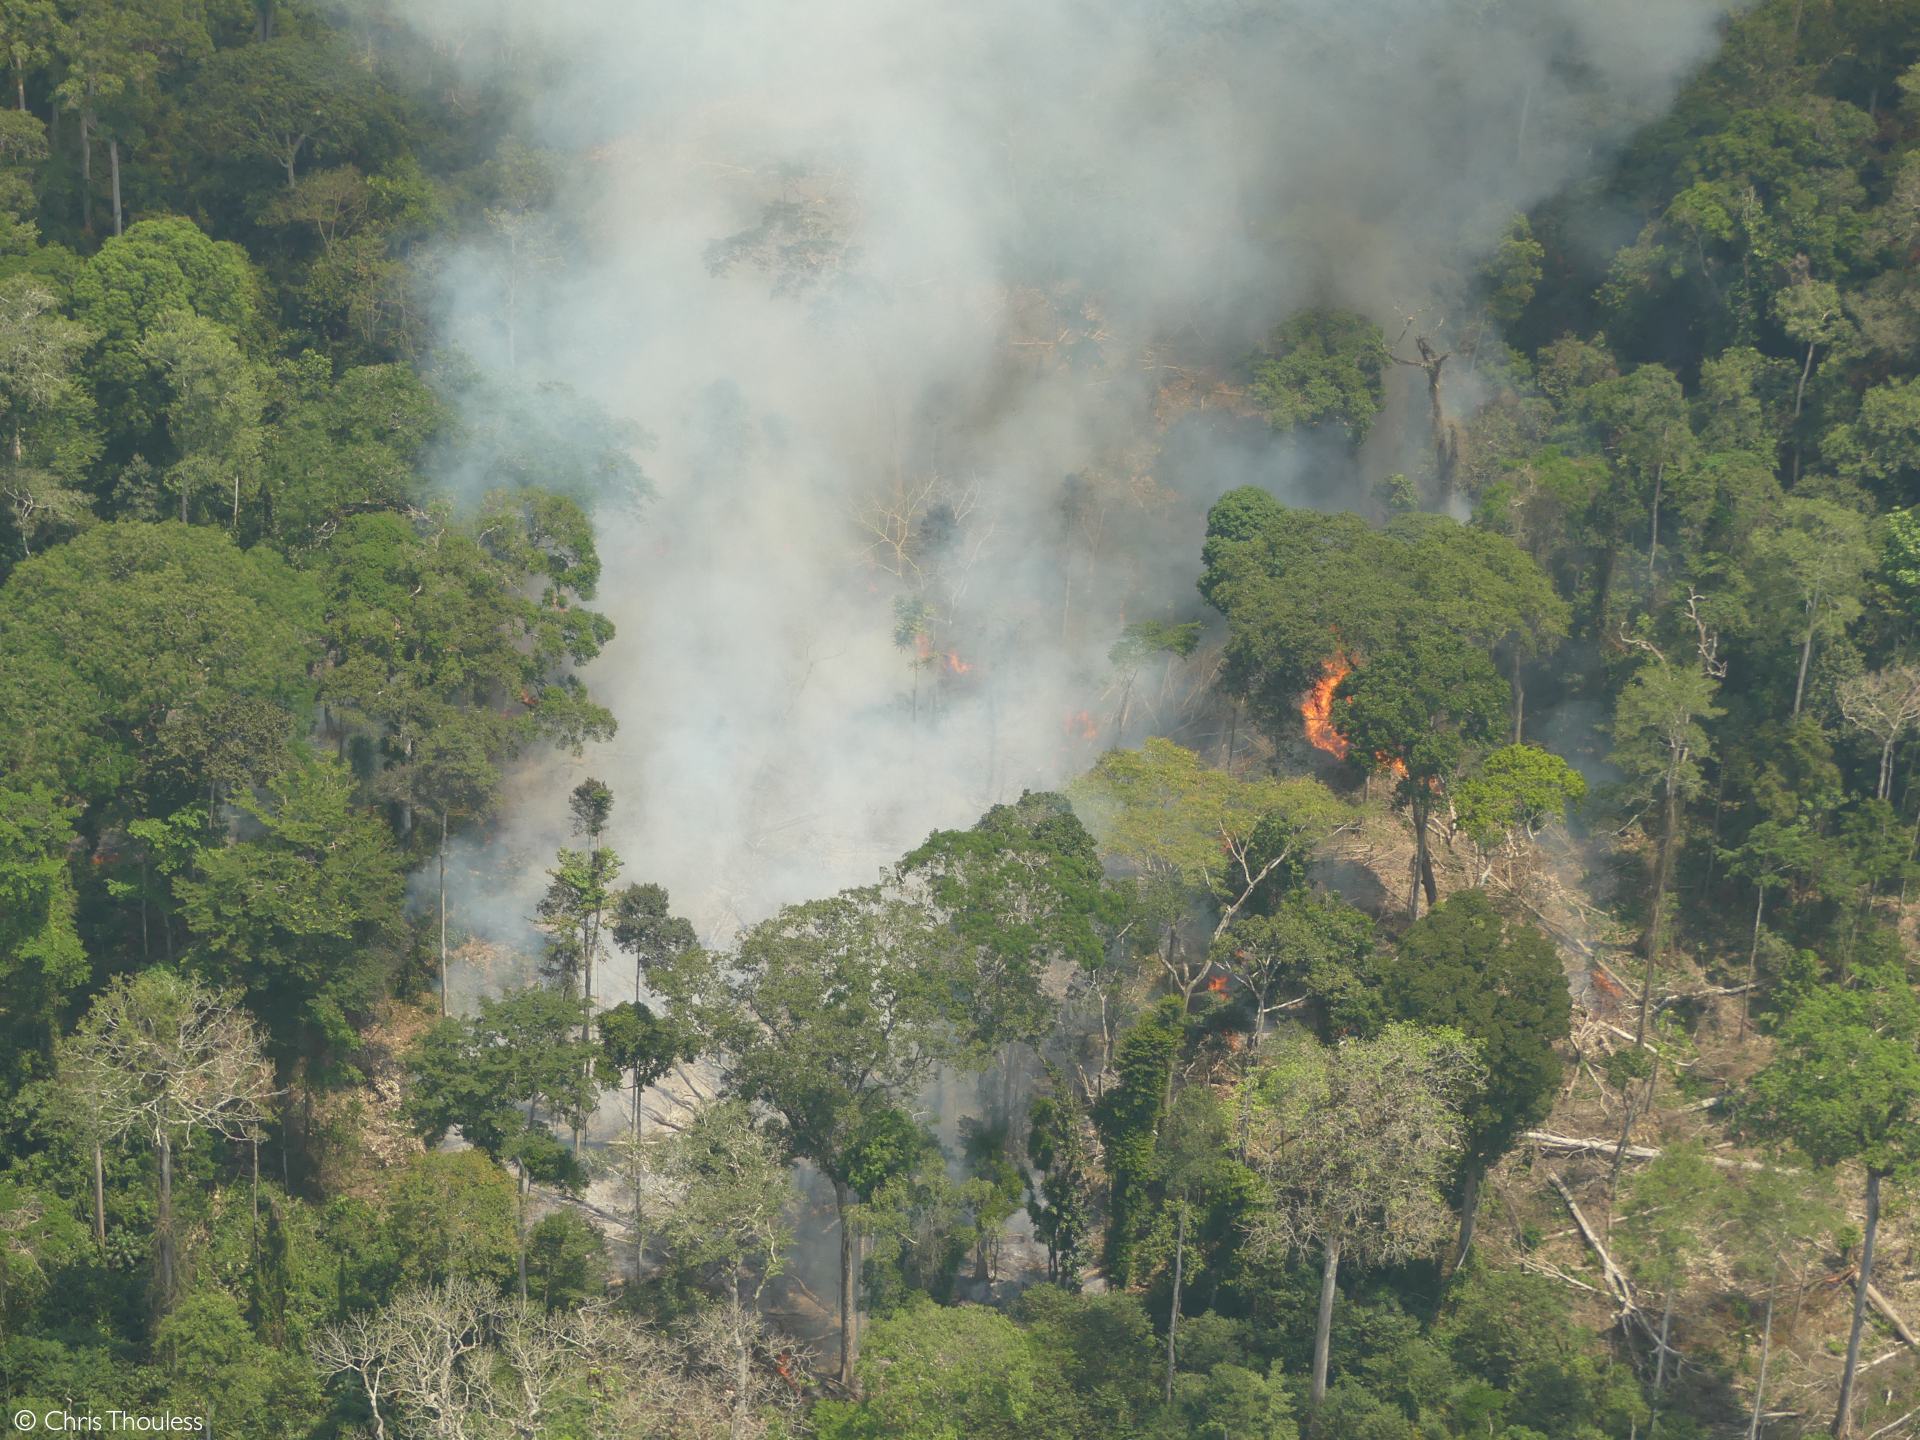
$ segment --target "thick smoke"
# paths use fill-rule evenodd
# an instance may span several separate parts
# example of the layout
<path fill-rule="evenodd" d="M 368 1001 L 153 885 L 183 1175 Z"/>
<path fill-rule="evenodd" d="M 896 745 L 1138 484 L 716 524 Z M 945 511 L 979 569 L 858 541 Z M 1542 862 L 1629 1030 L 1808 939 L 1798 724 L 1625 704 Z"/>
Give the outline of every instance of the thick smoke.
<path fill-rule="evenodd" d="M 619 795 L 614 840 L 634 877 L 660 880 L 705 930 L 720 934 L 795 899 L 863 880 L 935 827 L 969 824 L 990 802 L 1066 779 L 1113 737 L 1118 700 L 1108 651 L 1128 621 L 1199 616 L 1193 585 L 1204 508 L 1226 487 L 1255 481 L 1293 500 L 1335 505 L 1384 473 L 1418 464 L 1425 405 L 1401 398 L 1358 466 L 1339 450 L 1276 441 L 1236 396 L 1246 356 L 1274 324 L 1302 305 L 1338 303 L 1451 340 L 1478 262 L 1514 211 L 1587 173 L 1665 99 L 1710 45 L 1720 4 L 1698 0 L 983 0 L 966 5 L 760 0 L 416 0 L 410 15 L 454 65 L 531 77 L 541 96 L 524 130 L 569 161 L 546 250 L 523 224 L 444 267 L 448 334 L 510 390 L 563 380 L 654 438 L 642 460 L 657 493 L 636 515 L 603 515 L 604 606 L 621 633 L 586 679 L 621 719 L 620 736 L 577 767 L 549 766 L 521 776 L 513 826 L 480 861 L 466 903 L 523 922 L 578 773 L 599 774 Z"/>

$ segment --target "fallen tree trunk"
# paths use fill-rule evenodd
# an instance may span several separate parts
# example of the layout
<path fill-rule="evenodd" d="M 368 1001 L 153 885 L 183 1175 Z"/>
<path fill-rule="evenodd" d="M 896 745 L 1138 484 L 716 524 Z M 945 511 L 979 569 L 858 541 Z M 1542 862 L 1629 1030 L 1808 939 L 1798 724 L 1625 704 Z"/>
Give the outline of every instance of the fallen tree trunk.
<path fill-rule="evenodd" d="M 1920 1340 L 1875 1286 L 1869 1283 L 1866 1294 L 1869 1305 L 1884 1319 L 1897 1337 L 1910 1348 L 1920 1351 Z"/>
<path fill-rule="evenodd" d="M 1523 1138 L 1547 1153 L 1565 1155 L 1603 1154 L 1612 1157 L 1619 1150 L 1625 1159 L 1645 1161 L 1657 1159 L 1663 1151 L 1656 1147 L 1628 1144 L 1623 1150 L 1616 1138 L 1603 1139 L 1565 1136 L 1543 1131 L 1527 1131 Z M 1752 1172 L 1798 1173 L 1793 1168 L 1768 1166 L 1759 1162 L 1714 1155 L 1706 1155 L 1709 1162 L 1722 1167 Z"/>
<path fill-rule="evenodd" d="M 1637 1311 L 1630 1280 L 1613 1260 L 1597 1232 L 1583 1214 L 1570 1190 L 1557 1174 L 1548 1171 L 1548 1181 L 1561 1197 L 1587 1245 L 1600 1263 L 1604 1282 L 1620 1306 L 1620 1316 L 1625 1317 Z"/>

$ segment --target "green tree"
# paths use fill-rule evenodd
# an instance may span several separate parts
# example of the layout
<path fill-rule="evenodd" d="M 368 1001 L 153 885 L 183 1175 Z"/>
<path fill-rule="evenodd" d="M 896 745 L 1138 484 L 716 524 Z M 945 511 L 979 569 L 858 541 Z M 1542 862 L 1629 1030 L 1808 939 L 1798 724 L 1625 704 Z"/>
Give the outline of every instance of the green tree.
<path fill-rule="evenodd" d="M 435 1146 L 453 1129 L 491 1158 L 513 1166 L 518 1180 L 518 1286 L 521 1300 L 527 1297 L 527 1205 L 534 1179 L 572 1185 L 579 1177 L 578 1163 L 554 1138 L 541 1117 L 580 1125 L 598 1097 L 589 1069 L 591 1050 L 579 1038 L 586 1010 L 584 1001 L 536 986 L 502 998 L 482 998 L 477 1017 L 443 1019 L 424 1035 L 409 1056 L 412 1089 L 403 1112 L 420 1135 Z"/>
<path fill-rule="evenodd" d="M 1661 1295 L 1661 1320 L 1655 1340 L 1657 1352 L 1653 1385 L 1657 1405 L 1664 1392 L 1668 1372 L 1671 1326 L 1676 1301 L 1686 1281 L 1690 1264 L 1714 1245 L 1716 1223 L 1728 1218 L 1727 1184 L 1721 1171 L 1711 1163 L 1700 1146 L 1681 1144 L 1666 1149 L 1625 1184 L 1615 1230 L 1629 1259 L 1634 1262 L 1637 1280 Z"/>
<path fill-rule="evenodd" d="M 926 908 L 880 888 L 865 888 L 784 909 L 747 932 L 731 956 L 691 950 L 655 981 L 674 1015 L 686 1019 L 722 1068 L 734 1095 L 765 1105 L 778 1117 L 790 1152 L 817 1165 L 834 1184 L 841 1234 L 840 1297 L 842 1383 L 853 1383 L 858 1355 L 856 1203 L 884 1178 L 890 1146 L 875 1146 L 900 1117 L 898 1106 L 918 1091 L 940 1060 L 956 1054 L 965 1041 L 952 1000 L 955 945 Z"/>
<path fill-rule="evenodd" d="M 1810 662 L 1817 639 L 1837 636 L 1861 613 L 1864 578 L 1873 561 L 1862 516 L 1829 501 L 1795 496 L 1784 500 L 1780 523 L 1754 536 L 1754 556 L 1761 573 L 1760 581 L 1799 643 L 1799 658 L 1791 715 L 1800 715 Z"/>
<path fill-rule="evenodd" d="M 1905 1182 L 1920 1164 L 1920 1000 L 1902 975 L 1874 976 L 1858 987 L 1820 986 L 1806 993 L 1779 1024 L 1777 1057 L 1750 1082 L 1744 1103 L 1751 1121 L 1762 1133 L 1792 1145 L 1818 1165 L 1829 1168 L 1844 1162 L 1858 1163 L 1865 1172 L 1865 1219 L 1858 1264 L 1852 1320 L 1832 1433 L 1839 1437 L 1850 1431 L 1853 1390 L 1878 1235 L 1883 1182 Z"/>
<path fill-rule="evenodd" d="M 965 1027 L 988 1050 L 1036 1040 L 1055 1023 L 1055 1004 L 1043 985 L 1050 967 L 1064 963 L 1085 974 L 1101 965 L 1120 904 L 1105 882 L 1095 843 L 1063 795 L 1026 791 L 1014 804 L 993 806 L 971 829 L 937 831 L 900 861 L 897 874 L 902 885 L 925 885 L 933 907 L 952 930 L 966 957 L 958 997 L 966 1011 Z M 1011 1082 L 1013 1062 L 1008 1054 L 1006 1075 Z"/>
<path fill-rule="evenodd" d="M 1817 836 L 1803 821 L 1767 819 L 1754 826 L 1738 850 L 1722 852 L 1731 873 L 1754 883 L 1756 899 L 1746 976 L 1742 993 L 1740 1037 L 1745 1038 L 1751 1013 L 1751 997 L 1757 981 L 1762 924 L 1768 890 L 1788 884 L 1795 875 L 1809 873 L 1817 864 L 1821 851 Z"/>
<path fill-rule="evenodd" d="M 352 1022 L 384 994 L 404 938 L 404 866 L 384 824 L 354 804 L 350 776 L 336 763 L 320 761 L 294 767 L 270 782 L 264 798 L 240 798 L 236 806 L 258 825 L 257 837 L 201 850 L 192 874 L 175 882 L 183 913 L 194 939 L 190 962 L 222 983 L 240 988 L 266 1027 L 281 1065 L 290 1068 L 295 1057 L 353 1045 L 356 1033 Z"/>
<path fill-rule="evenodd" d="M 1601 382 L 1589 391 L 1583 401 L 1617 466 L 1633 483 L 1636 501 L 1644 505 L 1648 520 L 1648 577 L 1651 582 L 1657 557 L 1662 507 L 1669 479 L 1691 456 L 1694 444 L 1688 407 L 1678 378 L 1663 365 L 1644 365 L 1627 374 Z"/>
<path fill-rule="evenodd" d="M 1647 959 L 1635 1050 L 1643 1049 L 1653 978 L 1664 936 L 1665 912 L 1683 803 L 1697 795 L 1703 784 L 1702 764 L 1712 753 L 1702 722 L 1724 713 L 1713 703 L 1719 678 L 1704 667 L 1676 665 L 1657 652 L 1634 672 L 1618 697 L 1613 726 L 1613 761 L 1624 771 L 1635 794 L 1659 801 L 1661 819 L 1645 951 Z"/>
<path fill-rule="evenodd" d="M 230 491 L 229 528 L 237 532 L 243 494 L 258 491 L 264 436 L 262 425 L 263 400 L 251 366 L 229 332 L 211 321 L 185 310 L 163 316 L 139 343 L 138 354 L 162 377 L 168 397 L 163 406 L 167 429 L 177 457 L 168 472 L 168 481 L 178 493 L 179 519 L 185 524 L 196 497 L 209 492 L 224 499 Z"/>
<path fill-rule="evenodd" d="M 1253 396 L 1277 430 L 1334 426 L 1356 447 L 1364 441 L 1383 402 L 1386 347 L 1378 325 L 1351 311 L 1309 310 L 1296 313 L 1273 332 L 1265 353 L 1253 363 Z"/>
<path fill-rule="evenodd" d="M 1494 738 L 1507 693 L 1485 652 L 1447 633 L 1420 629 L 1405 633 L 1394 646 L 1373 652 L 1338 682 L 1332 697 L 1341 731 L 1368 770 L 1391 770 L 1397 777 L 1395 801 L 1410 817 L 1414 843 L 1408 919 L 1417 918 L 1422 888 L 1431 907 L 1439 900 L 1429 849 L 1433 809 L 1444 790 L 1475 752 Z"/>
<path fill-rule="evenodd" d="M 721 1292 L 719 1332 L 731 1360 L 729 1395 L 732 1412 L 730 1435 L 747 1435 L 758 1395 L 752 1371 L 767 1360 L 768 1339 L 760 1321 L 761 1300 L 767 1286 L 781 1275 L 795 1239 L 789 1214 L 794 1197 L 792 1175 L 778 1142 L 757 1125 L 745 1103 L 728 1101 L 703 1108 L 689 1124 L 657 1147 L 657 1173 L 669 1193 L 661 1225 L 662 1240 L 672 1264 L 681 1275 Z"/>
<path fill-rule="evenodd" d="M 92 804 L 122 805 L 145 778 L 151 755 L 143 740 L 174 711 L 210 707 L 214 698 L 242 693 L 296 710 L 312 691 L 307 671 L 318 618 L 312 590 L 288 565 L 263 550 L 241 551 L 226 535 L 205 530 L 120 522 L 95 527 L 72 541 L 17 567 L 0 594 L 0 710 L 9 720 L 0 730 L 0 768 L 23 782 L 45 781 Z"/>
<path fill-rule="evenodd" d="M 1162 738 L 1151 738 L 1138 750 L 1110 751 L 1069 792 L 1101 846 L 1144 885 L 1175 884 L 1210 900 L 1217 907 L 1216 940 L 1267 886 L 1298 879 L 1319 845 L 1349 821 L 1347 808 L 1317 780 L 1244 779 L 1206 766 L 1195 753 Z M 1175 989 L 1188 1001 L 1204 979 L 1210 964 L 1208 950 L 1183 951 L 1177 943 L 1178 914 L 1169 914 L 1163 925 L 1164 950 L 1158 957 Z"/>
<path fill-rule="evenodd" d="M 381 1294 L 395 1287 L 469 1280 L 503 1286 L 514 1275 L 518 1250 L 516 1185 L 492 1156 L 480 1149 L 415 1154 L 386 1176 L 382 1192 L 381 1238 L 394 1272 L 378 1289 Z"/>
<path fill-rule="evenodd" d="M 75 275 L 72 291 L 73 317 L 96 338 L 90 366 L 109 436 L 108 455 L 123 460 L 134 451 L 156 452 L 154 425 L 164 406 L 164 389 L 139 348 L 150 332 L 168 315 L 182 310 L 197 314 L 245 340 L 256 330 L 260 305 L 259 288 L 245 252 L 239 245 L 211 239 L 184 217 L 141 220 L 101 247 Z"/>
<path fill-rule="evenodd" d="M 9 1092 L 29 1077 L 47 1051 L 59 1013 L 68 996 L 86 982 L 91 968 L 76 925 L 77 897 L 69 865 L 76 811 L 43 786 L 21 789 L 0 785 L 0 1035 L 5 1035 L 7 1062 L 0 1069 L 0 1082 Z"/>
<path fill-rule="evenodd" d="M 1543 830 L 1564 818 L 1567 809 L 1584 798 L 1587 788 L 1584 778 L 1558 755 L 1536 746 L 1515 744 L 1489 752 L 1472 772 L 1452 788 L 1454 821 L 1486 858 L 1481 883 L 1490 877 L 1495 850 L 1505 851 L 1509 882 L 1513 867 Z"/>
<path fill-rule="evenodd" d="M 1322 1039 L 1373 1028 L 1379 1018 L 1378 975 L 1373 921 L 1363 912 L 1333 893 L 1293 890 L 1268 913 L 1243 918 L 1214 944 L 1214 963 L 1245 990 L 1253 1011 L 1252 1047 L 1259 1048 L 1273 1015 L 1308 1009 Z"/>
<path fill-rule="evenodd" d="M 60 315 L 56 294 L 38 278 L 21 276 L 0 283 L 0 424 L 6 437 L 5 494 L 22 556 L 32 555 L 34 544 L 59 536 L 86 522 L 90 505 L 78 485 L 99 450 L 90 400 L 78 382 L 79 360 L 91 337 L 82 327 Z"/>
<path fill-rule="evenodd" d="M 1116 1053 L 1114 1079 L 1094 1106 L 1092 1117 L 1101 1141 L 1108 1178 L 1107 1225 L 1102 1266 L 1111 1283 L 1125 1288 L 1139 1279 L 1139 1250 L 1154 1224 L 1156 1189 L 1162 1171 L 1158 1143 L 1173 1096 L 1176 1069 L 1185 1041 L 1183 1000 L 1168 996 L 1142 1014 L 1122 1035 Z"/>
<path fill-rule="evenodd" d="M 1253 1241 L 1257 1251 L 1320 1250 L 1323 1270 L 1314 1344 L 1310 1403 L 1316 1411 L 1326 1398 L 1331 1326 L 1341 1264 L 1382 1265 L 1428 1253 L 1443 1242 L 1450 1223 L 1442 1188 L 1460 1158 L 1464 1129 L 1461 1107 L 1481 1080 L 1474 1046 L 1456 1032 L 1399 1024 L 1368 1040 L 1350 1040 L 1329 1048 L 1305 1036 L 1269 1048 L 1245 1082 L 1247 1160 L 1269 1186 L 1269 1203 L 1254 1220 Z"/>
<path fill-rule="evenodd" d="M 273 163 L 284 173 L 286 186 L 292 191 L 299 178 L 297 167 L 304 159 L 329 160 L 351 151 L 367 127 L 377 98 L 366 72 L 318 41 L 292 35 L 221 51 L 201 71 L 193 106 L 205 128 L 200 132 L 204 143 Z"/>
<path fill-rule="evenodd" d="M 1452 896 L 1409 928 L 1383 975 L 1383 991 L 1399 1018 L 1456 1031 L 1478 1044 L 1483 1073 L 1476 1089 L 1465 1099 L 1461 1162 L 1461 1225 L 1450 1267 L 1462 1264 L 1472 1243 L 1480 1182 L 1489 1168 L 1510 1149 L 1522 1132 L 1545 1117 L 1559 1089 L 1564 1064 L 1554 1046 L 1570 1034 L 1571 1001 L 1562 964 L 1552 943 L 1536 926 L 1502 917 L 1484 892 L 1472 889 Z"/>

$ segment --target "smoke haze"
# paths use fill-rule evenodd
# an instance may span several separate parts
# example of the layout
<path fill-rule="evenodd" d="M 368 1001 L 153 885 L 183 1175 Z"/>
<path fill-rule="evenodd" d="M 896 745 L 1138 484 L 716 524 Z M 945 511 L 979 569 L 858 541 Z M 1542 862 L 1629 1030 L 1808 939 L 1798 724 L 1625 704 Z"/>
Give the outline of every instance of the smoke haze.
<path fill-rule="evenodd" d="M 653 437 L 642 460 L 656 494 L 639 512 L 602 515 L 603 606 L 621 633 L 585 678 L 622 726 L 580 766 L 531 769 L 466 901 L 517 927 L 531 908 L 578 773 L 598 774 L 618 795 L 612 839 L 632 877 L 661 881 L 705 933 L 722 934 L 787 902 L 864 880 L 935 827 L 967 825 L 991 802 L 1064 781 L 1112 739 L 1118 699 L 1108 652 L 1129 620 L 1200 617 L 1194 582 L 1204 510 L 1227 487 L 1257 482 L 1298 503 L 1334 504 L 1424 453 L 1421 404 L 1395 403 L 1363 456 L 1276 438 L 1235 398 L 1245 356 L 1293 309 L 1332 302 L 1368 311 L 1393 340 L 1411 314 L 1444 339 L 1477 264 L 1514 211 L 1591 172 L 1707 52 L 1721 6 L 1706 0 L 982 0 L 960 7 L 885 2 L 419 0 L 412 17 L 453 65 L 536 77 L 542 99 L 521 128 L 566 162 L 551 220 L 568 238 L 545 249 L 522 227 L 443 266 L 446 331 L 473 361 L 513 388 L 563 380 Z M 901 602 L 920 606 L 924 636 L 898 636 Z"/>

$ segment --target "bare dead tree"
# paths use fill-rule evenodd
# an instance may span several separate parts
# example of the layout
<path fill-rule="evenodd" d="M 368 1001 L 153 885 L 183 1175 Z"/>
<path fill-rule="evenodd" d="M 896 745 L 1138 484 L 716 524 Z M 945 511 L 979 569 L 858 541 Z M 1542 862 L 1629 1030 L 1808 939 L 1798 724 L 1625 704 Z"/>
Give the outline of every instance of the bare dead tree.
<path fill-rule="evenodd" d="M 63 1081 L 88 1096 L 96 1138 L 103 1140 L 133 1131 L 149 1138 L 157 1157 L 156 1304 L 164 1312 L 175 1294 L 176 1270 L 172 1175 L 174 1150 L 202 1130 L 231 1140 L 258 1136 L 276 1089 L 253 1022 L 235 999 L 161 969 L 121 979 L 100 996 L 59 1054 Z"/>
<path fill-rule="evenodd" d="M 1847 721 L 1880 743 L 1877 798 L 1884 800 L 1890 795 L 1894 752 L 1901 738 L 1920 723 L 1920 666 L 1904 663 L 1849 679 L 1839 688 L 1838 703 Z"/>

